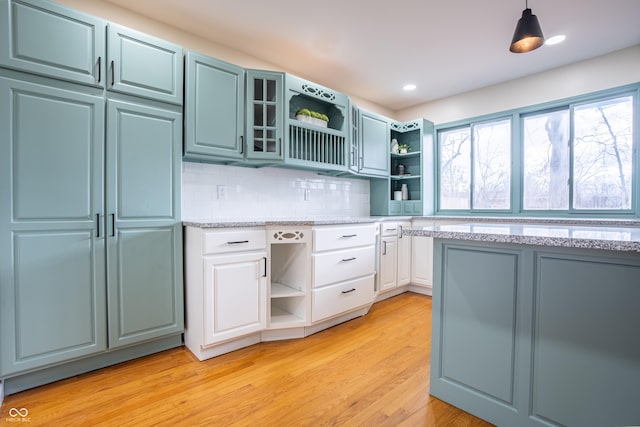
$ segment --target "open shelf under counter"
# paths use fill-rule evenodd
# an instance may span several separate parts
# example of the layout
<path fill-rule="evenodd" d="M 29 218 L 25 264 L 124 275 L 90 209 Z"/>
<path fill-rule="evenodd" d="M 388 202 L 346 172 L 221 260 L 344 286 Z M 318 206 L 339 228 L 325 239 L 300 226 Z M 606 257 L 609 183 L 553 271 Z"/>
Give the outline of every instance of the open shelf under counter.
<path fill-rule="evenodd" d="M 279 307 L 271 306 L 271 316 L 270 321 L 271 325 L 278 324 L 285 324 L 300 322 L 304 322 L 305 319 L 287 311 Z"/>
<path fill-rule="evenodd" d="M 302 297 L 306 296 L 305 291 L 300 290 L 296 288 L 281 283 L 275 282 L 271 282 L 271 298 L 277 298 L 298 297 Z"/>

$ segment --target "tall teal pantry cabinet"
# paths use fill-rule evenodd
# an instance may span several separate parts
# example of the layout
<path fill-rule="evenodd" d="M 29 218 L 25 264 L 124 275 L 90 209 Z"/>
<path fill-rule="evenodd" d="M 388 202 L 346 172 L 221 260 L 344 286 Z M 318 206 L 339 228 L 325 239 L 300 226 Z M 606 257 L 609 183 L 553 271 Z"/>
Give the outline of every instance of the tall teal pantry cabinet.
<path fill-rule="evenodd" d="M 0 376 L 8 394 L 47 382 L 181 344 L 183 327 L 182 234 L 180 219 L 180 182 L 182 127 L 182 52 L 181 47 L 43 0 L 0 0 L 0 27 L 3 33 L 0 43 Z"/>

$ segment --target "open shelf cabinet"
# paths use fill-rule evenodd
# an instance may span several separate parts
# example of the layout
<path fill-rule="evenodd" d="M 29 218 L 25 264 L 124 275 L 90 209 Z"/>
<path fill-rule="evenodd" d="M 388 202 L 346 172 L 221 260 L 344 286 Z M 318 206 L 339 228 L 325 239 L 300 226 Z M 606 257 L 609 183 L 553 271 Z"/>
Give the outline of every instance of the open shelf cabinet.
<path fill-rule="evenodd" d="M 310 267 L 311 231 L 303 228 L 289 229 L 276 228 L 268 230 L 270 259 L 269 278 L 270 282 L 269 291 L 269 328 L 281 328 L 307 325 L 310 314 Z"/>
<path fill-rule="evenodd" d="M 432 192 L 429 188 L 432 183 L 433 165 L 432 158 L 433 124 L 423 119 L 403 123 L 391 122 L 391 140 L 396 140 L 399 145 L 409 145 L 408 153 L 389 153 L 390 173 L 389 178 L 371 179 L 371 215 L 423 215 L 429 208 L 425 209 L 425 200 L 429 206 Z M 408 200 L 394 200 L 394 193 L 402 190 L 403 185 L 407 186 Z"/>
<path fill-rule="evenodd" d="M 323 170 L 346 171 L 348 167 L 348 111 L 349 101 L 347 96 L 332 90 L 287 74 L 285 80 L 286 111 L 287 143 L 285 149 L 285 163 Z M 321 125 L 301 121 L 296 118 L 298 112 L 303 109 L 309 110 L 324 115 L 329 119 L 327 123 L 320 121 Z"/>

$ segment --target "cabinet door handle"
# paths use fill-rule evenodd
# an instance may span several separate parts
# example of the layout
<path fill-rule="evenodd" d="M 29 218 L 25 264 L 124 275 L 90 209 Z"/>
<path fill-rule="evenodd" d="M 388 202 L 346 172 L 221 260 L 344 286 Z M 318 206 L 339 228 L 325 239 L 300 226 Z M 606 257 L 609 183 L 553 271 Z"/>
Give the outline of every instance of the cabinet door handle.
<path fill-rule="evenodd" d="M 244 136 L 240 136 L 240 154 L 244 154 Z"/>
<path fill-rule="evenodd" d="M 349 235 L 342 235 L 342 238 L 350 238 L 355 237 L 358 235 L 356 234 L 351 234 Z"/>
<path fill-rule="evenodd" d="M 99 84 L 101 81 L 101 57 L 98 57 L 98 63 L 97 61 L 98 71 L 98 78 L 97 80 Z"/>
<path fill-rule="evenodd" d="M 264 263 L 264 268 L 262 277 L 267 277 L 267 257 L 263 257 Z"/>
<path fill-rule="evenodd" d="M 341 291 L 342 294 L 346 294 L 352 292 L 356 290 L 357 289 L 353 288 L 352 289 L 345 291 Z"/>
<path fill-rule="evenodd" d="M 227 244 L 229 245 L 233 245 L 240 244 L 249 243 L 249 240 L 244 240 L 240 241 L 228 241 Z"/>
<path fill-rule="evenodd" d="M 399 226 L 399 236 L 398 236 L 401 240 L 403 237 L 403 226 Z"/>
<path fill-rule="evenodd" d="M 387 253 L 387 242 L 383 240 L 383 254 L 381 255 L 386 255 Z"/>
<path fill-rule="evenodd" d="M 96 214 L 96 224 L 97 230 L 96 237 L 99 238 L 100 236 L 100 213 Z"/>
<path fill-rule="evenodd" d="M 340 260 L 343 262 L 347 262 L 351 261 L 356 260 L 356 257 L 353 257 L 349 258 Z"/>
<path fill-rule="evenodd" d="M 115 65 L 113 59 L 111 62 L 111 85 L 112 87 L 115 83 Z"/>
<path fill-rule="evenodd" d="M 111 222 L 112 232 L 111 237 L 115 237 L 115 215 L 113 212 L 111 215 Z"/>

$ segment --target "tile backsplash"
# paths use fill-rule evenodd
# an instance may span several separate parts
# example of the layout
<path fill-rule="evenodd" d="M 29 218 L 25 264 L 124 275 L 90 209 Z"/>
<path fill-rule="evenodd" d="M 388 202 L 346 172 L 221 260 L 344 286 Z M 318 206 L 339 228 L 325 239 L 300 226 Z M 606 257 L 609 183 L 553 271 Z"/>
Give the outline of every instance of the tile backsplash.
<path fill-rule="evenodd" d="M 361 179 L 329 177 L 312 172 L 274 168 L 249 168 L 189 162 L 182 162 L 182 220 L 222 219 L 267 219 L 300 217 L 307 218 L 351 217 L 369 216 L 370 189 L 368 180 Z"/>

